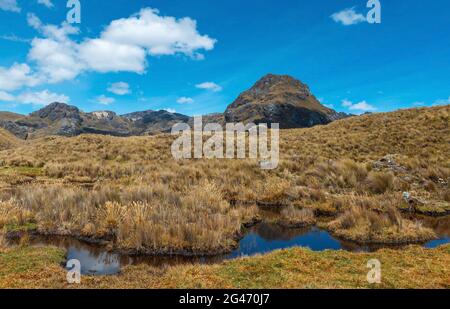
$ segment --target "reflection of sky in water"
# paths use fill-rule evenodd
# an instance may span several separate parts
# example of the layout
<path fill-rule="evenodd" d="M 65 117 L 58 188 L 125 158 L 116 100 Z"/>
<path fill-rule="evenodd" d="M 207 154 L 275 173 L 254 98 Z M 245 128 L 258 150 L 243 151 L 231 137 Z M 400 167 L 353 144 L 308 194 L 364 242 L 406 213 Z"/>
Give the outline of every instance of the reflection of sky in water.
<path fill-rule="evenodd" d="M 119 272 L 121 267 L 119 260 L 119 256 L 115 254 L 104 252 L 100 254 L 94 254 L 88 249 L 87 245 L 85 248 L 81 248 L 69 247 L 67 250 L 67 260 L 75 259 L 80 261 L 82 274 L 99 275 L 108 275 L 115 274 Z"/>
<path fill-rule="evenodd" d="M 284 249 L 294 247 L 307 247 L 314 251 L 321 251 L 329 249 L 337 250 L 342 248 L 341 244 L 328 233 L 317 229 L 311 229 L 310 231 L 290 238 L 290 239 L 281 239 L 266 238 L 260 235 L 257 230 L 254 230 L 241 240 L 239 248 L 226 258 L 235 258 L 241 256 L 251 256 L 251 255 L 267 253 L 279 249 Z"/>
<path fill-rule="evenodd" d="M 435 248 L 445 244 L 450 243 L 450 237 L 446 237 L 436 240 L 429 241 L 429 242 L 425 244 L 425 247 L 428 248 Z"/>
<path fill-rule="evenodd" d="M 296 247 L 307 247 L 314 251 L 333 250 L 341 249 L 356 252 L 374 251 L 384 246 L 363 246 L 335 239 L 327 232 L 317 228 L 289 229 L 273 224 L 262 223 L 250 229 L 247 235 L 240 241 L 238 249 L 227 255 L 223 256 L 195 258 L 179 257 L 155 257 L 145 256 L 132 258 L 109 252 L 105 248 L 80 242 L 74 239 L 52 238 L 37 240 L 36 244 L 47 245 L 54 245 L 67 250 L 67 260 L 75 259 L 80 261 L 82 274 L 95 275 L 111 275 L 119 273 L 121 267 L 131 264 L 139 264 L 143 263 L 158 267 L 165 265 L 172 265 L 184 263 L 213 263 L 220 262 L 226 259 L 233 259 L 242 256 L 249 256 L 268 253 L 275 250 Z M 444 218 L 437 221 L 425 224 L 435 230 L 440 239 L 427 242 L 424 246 L 428 248 L 434 248 L 450 242 L 449 231 L 449 218 Z"/>

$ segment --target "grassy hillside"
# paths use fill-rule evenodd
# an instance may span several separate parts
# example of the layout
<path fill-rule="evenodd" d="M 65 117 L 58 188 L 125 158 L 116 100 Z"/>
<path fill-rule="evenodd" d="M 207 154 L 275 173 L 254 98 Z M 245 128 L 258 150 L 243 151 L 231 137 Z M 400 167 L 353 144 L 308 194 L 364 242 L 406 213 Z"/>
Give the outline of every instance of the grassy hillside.
<path fill-rule="evenodd" d="M 174 138 L 168 135 L 122 138 L 91 135 L 85 135 L 72 138 L 50 137 L 28 142 L 22 146 L 0 152 L 0 161 L 4 168 L 0 176 L 5 224 L 37 223 L 39 231 L 51 234 L 69 234 L 100 239 L 115 239 L 115 246 L 120 249 L 144 252 L 216 252 L 230 250 L 243 225 L 261 216 L 254 204 L 270 207 L 287 206 L 287 224 L 311 224 L 315 221 L 339 237 L 364 243 L 406 243 L 423 241 L 434 237 L 433 232 L 401 216 L 400 211 L 439 216 L 450 214 L 450 139 L 449 118 L 450 106 L 443 106 L 356 117 L 309 129 L 286 130 L 281 133 L 280 167 L 273 171 L 262 171 L 255 160 L 198 160 L 176 161 L 172 158 L 170 147 Z M 331 217 L 331 222 L 320 222 L 323 216 Z M 409 200 L 403 199 L 403 192 L 409 192 Z"/>
<path fill-rule="evenodd" d="M 11 112 L 2 111 L 1 113 L 0 111 L 0 120 L 9 121 L 15 121 L 24 117 L 25 117 L 24 115 Z"/>
<path fill-rule="evenodd" d="M 3 150 L 15 147 L 17 147 L 23 143 L 23 141 L 19 139 L 7 131 L 3 129 L 0 129 L 0 150 Z"/>

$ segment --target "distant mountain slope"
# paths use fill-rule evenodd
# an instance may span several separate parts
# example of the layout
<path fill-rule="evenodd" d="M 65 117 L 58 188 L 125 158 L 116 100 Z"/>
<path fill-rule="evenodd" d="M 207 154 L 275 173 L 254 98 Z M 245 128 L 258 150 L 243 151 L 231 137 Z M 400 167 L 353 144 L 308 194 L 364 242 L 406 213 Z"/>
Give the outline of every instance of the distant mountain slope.
<path fill-rule="evenodd" d="M 176 113 L 172 113 L 162 110 L 160 111 L 150 111 L 136 112 L 128 114 L 122 115 L 122 118 L 124 118 L 131 122 L 133 127 L 132 131 L 133 135 L 149 135 L 162 132 L 169 132 L 174 125 L 178 123 L 187 123 L 191 117 Z"/>
<path fill-rule="evenodd" d="M 289 76 L 268 74 L 261 79 L 251 88 L 240 95 L 227 109 L 225 113 L 225 118 L 227 122 L 279 123 L 281 128 L 301 128 L 324 124 L 346 117 L 347 115 L 338 113 L 324 106 L 313 96 L 308 86 Z"/>
<path fill-rule="evenodd" d="M 27 116 L 5 112 L 0 112 L 0 128 L 5 129 L 21 139 L 34 139 L 54 135 L 71 137 L 86 133 L 117 136 L 129 136 L 150 135 L 169 132 L 175 123 L 187 123 L 192 124 L 192 118 L 182 114 L 150 110 L 119 115 L 111 111 L 100 111 L 85 113 L 76 107 L 62 103 L 54 102 Z M 244 92 L 229 106 L 224 114 L 212 114 L 203 116 L 204 123 L 219 122 L 222 126 L 227 122 L 279 123 L 282 129 L 310 127 L 328 123 L 348 116 L 323 106 L 311 93 L 308 87 L 299 81 L 289 76 L 269 74 L 262 78 L 250 89 Z"/>
<path fill-rule="evenodd" d="M 308 162 L 313 161 L 320 157 L 333 160 L 343 158 L 349 158 L 360 162 L 377 160 L 388 154 L 398 154 L 413 158 L 417 157 L 425 161 L 439 160 L 439 164 L 445 166 L 448 170 L 450 147 L 450 105 L 437 107 L 402 110 L 394 112 L 368 115 L 343 119 L 324 126 L 318 126 L 311 128 L 283 130 L 280 136 L 280 159 L 293 160 L 299 164 L 299 158 L 308 158 Z M 127 154 L 131 161 L 140 161 L 144 156 L 173 161 L 170 150 L 172 136 L 163 135 L 150 139 L 145 139 L 138 137 L 122 139 L 110 136 L 89 135 L 67 139 L 60 137 L 48 137 L 27 143 L 20 147 L 1 153 L 0 160 L 13 160 L 26 154 L 35 158 L 37 162 L 68 162 L 83 161 L 89 159 L 101 161 L 103 156 L 91 157 L 97 151 L 101 151 L 107 154 Z M 104 143 L 104 147 L 98 150 L 97 144 Z"/>
<path fill-rule="evenodd" d="M 117 136 L 150 135 L 170 131 L 173 125 L 179 122 L 188 122 L 190 118 L 184 115 L 170 113 L 166 111 L 149 111 L 137 112 L 120 116 L 113 112 L 109 111 L 99 111 L 88 113 L 83 112 L 76 107 L 62 103 L 55 102 L 27 116 L 9 113 L 0 114 L 0 127 L 5 129 L 22 139 L 34 139 L 47 136 L 55 135 L 71 137 L 86 133 Z"/>
<path fill-rule="evenodd" d="M 15 147 L 20 145 L 24 142 L 15 136 L 9 132 L 3 129 L 0 129 L 0 150 L 3 150 Z"/>

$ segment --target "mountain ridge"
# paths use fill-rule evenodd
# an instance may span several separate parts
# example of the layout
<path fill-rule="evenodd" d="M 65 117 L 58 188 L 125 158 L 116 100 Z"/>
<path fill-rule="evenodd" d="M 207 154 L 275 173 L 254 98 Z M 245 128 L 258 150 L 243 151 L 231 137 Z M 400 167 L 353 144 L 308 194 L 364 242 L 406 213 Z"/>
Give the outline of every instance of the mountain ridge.
<path fill-rule="evenodd" d="M 177 123 L 192 123 L 192 117 L 177 113 L 173 113 L 163 110 L 146 110 L 119 115 L 112 111 L 102 110 L 104 111 L 85 112 L 74 106 L 59 102 L 55 102 L 27 115 L 22 115 L 6 112 L 0 112 L 0 127 L 22 139 L 33 139 L 51 135 L 55 135 L 71 137 L 86 133 L 117 136 L 128 136 L 151 135 L 170 132 L 173 125 Z M 262 123 L 280 123 L 281 129 L 302 128 L 322 125 L 351 116 L 344 113 L 339 113 L 321 104 L 311 92 L 309 87 L 300 81 L 288 75 L 281 75 L 267 74 L 255 83 L 253 87 L 241 93 L 235 101 L 229 105 L 224 113 L 219 113 L 203 116 L 206 122 L 218 122 L 222 124 L 227 122 Z"/>

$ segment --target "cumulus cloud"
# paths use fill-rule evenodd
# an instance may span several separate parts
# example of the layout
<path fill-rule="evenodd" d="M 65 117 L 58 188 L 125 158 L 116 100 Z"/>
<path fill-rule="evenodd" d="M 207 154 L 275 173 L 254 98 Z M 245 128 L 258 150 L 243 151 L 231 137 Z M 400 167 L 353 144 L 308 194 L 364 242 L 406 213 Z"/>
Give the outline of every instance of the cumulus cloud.
<path fill-rule="evenodd" d="M 18 5 L 16 0 L 0 0 L 0 9 L 2 10 L 14 12 L 20 12 L 21 10 L 21 9 Z"/>
<path fill-rule="evenodd" d="M 42 22 L 41 21 L 36 15 L 32 13 L 28 13 L 27 16 L 27 21 L 28 25 L 32 27 L 37 30 L 40 30 L 42 26 Z"/>
<path fill-rule="evenodd" d="M 345 26 L 348 26 L 353 25 L 367 21 L 365 16 L 355 11 L 354 8 L 348 8 L 342 11 L 338 12 L 337 12 L 331 15 L 331 17 L 335 22 L 340 23 Z"/>
<path fill-rule="evenodd" d="M 99 96 L 95 99 L 97 103 L 104 105 L 109 105 L 115 102 L 115 99 L 113 98 L 107 97 L 104 95 L 100 95 L 102 96 Z"/>
<path fill-rule="evenodd" d="M 217 84 L 213 82 L 205 82 L 203 83 L 198 84 L 197 83 L 196 88 L 207 90 L 210 90 L 214 92 L 220 92 L 223 88 Z"/>
<path fill-rule="evenodd" d="M 103 73 L 112 72 L 131 72 L 142 74 L 146 72 L 148 56 L 156 56 L 182 54 L 197 59 L 203 58 L 201 52 L 213 49 L 216 41 L 208 36 L 199 34 L 196 21 L 188 17 L 178 19 L 171 17 L 159 15 L 159 11 L 149 8 L 144 8 L 138 13 L 128 18 L 124 18 L 112 21 L 97 38 L 84 38 L 76 40 L 72 37 L 80 34 L 80 29 L 64 22 L 60 26 L 44 24 L 36 15 L 31 13 L 27 14 L 27 23 L 41 35 L 31 40 L 31 48 L 28 54 L 28 60 L 36 64 L 34 73 L 27 64 L 19 64 L 27 77 L 13 79 L 5 86 L 0 83 L 0 90 L 11 90 L 29 86 L 36 86 L 28 78 L 39 76 L 39 83 L 56 83 L 66 80 L 72 80 L 82 73 L 91 71 Z M 0 82 L 6 78 L 8 72 L 17 71 L 17 67 L 7 68 L 0 67 Z"/>
<path fill-rule="evenodd" d="M 0 91 L 0 101 L 7 102 L 14 101 L 14 96 L 4 91 Z"/>
<path fill-rule="evenodd" d="M 15 63 L 9 68 L 0 67 L 0 90 L 9 91 L 15 90 L 25 86 L 30 87 L 36 86 L 41 81 L 32 71 L 30 67 L 26 64 L 21 64 Z"/>
<path fill-rule="evenodd" d="M 108 91 L 117 95 L 125 95 L 130 93 L 131 92 L 129 84 L 124 82 L 118 82 L 116 83 L 112 83 L 108 89 L 107 89 Z"/>
<path fill-rule="evenodd" d="M 342 101 L 342 106 L 347 107 L 349 110 L 359 112 L 363 112 L 361 113 L 368 112 L 374 112 L 378 109 L 365 101 L 362 101 L 358 103 L 354 103 L 346 99 Z"/>
<path fill-rule="evenodd" d="M 342 106 L 346 107 L 350 107 L 354 104 L 352 102 L 346 99 L 345 98 L 342 102 Z"/>
<path fill-rule="evenodd" d="M 194 56 L 198 54 L 197 50 L 210 50 L 214 48 L 216 41 L 208 36 L 199 34 L 197 30 L 197 25 L 196 21 L 188 17 L 177 19 L 173 17 L 165 16 L 160 16 L 158 10 L 149 8 L 144 8 L 137 14 L 133 16 L 113 21 L 105 30 L 101 35 L 101 39 L 113 43 L 121 45 L 129 45 L 144 48 L 150 55 L 172 55 L 179 53 Z"/>
<path fill-rule="evenodd" d="M 53 102 L 63 102 L 67 103 L 70 102 L 70 98 L 68 96 L 61 94 L 53 93 L 48 90 L 44 90 L 39 92 L 25 92 L 18 95 L 14 100 L 18 103 L 26 104 L 41 105 L 47 105 Z"/>
<path fill-rule="evenodd" d="M 48 8 L 52 8 L 54 6 L 51 0 L 37 0 L 38 3 L 43 5 L 47 7 Z"/>
<path fill-rule="evenodd" d="M 351 106 L 350 107 L 349 109 L 351 110 L 365 112 L 373 112 L 377 110 L 378 109 L 369 104 L 365 101 L 364 101 L 357 103 Z"/>
<path fill-rule="evenodd" d="M 189 97 L 180 97 L 177 101 L 177 103 L 182 104 L 189 104 L 194 103 L 194 99 L 193 99 Z"/>
<path fill-rule="evenodd" d="M 78 46 L 79 58 L 87 67 L 87 69 L 103 73 L 125 71 L 143 74 L 147 65 L 146 56 L 146 52 L 143 48 L 134 45 L 120 44 L 101 39 L 90 39 L 92 40 L 87 40 Z"/>
<path fill-rule="evenodd" d="M 173 114 L 174 113 L 176 113 L 176 110 L 171 108 L 165 108 L 167 109 L 163 109 L 163 110 Z"/>

